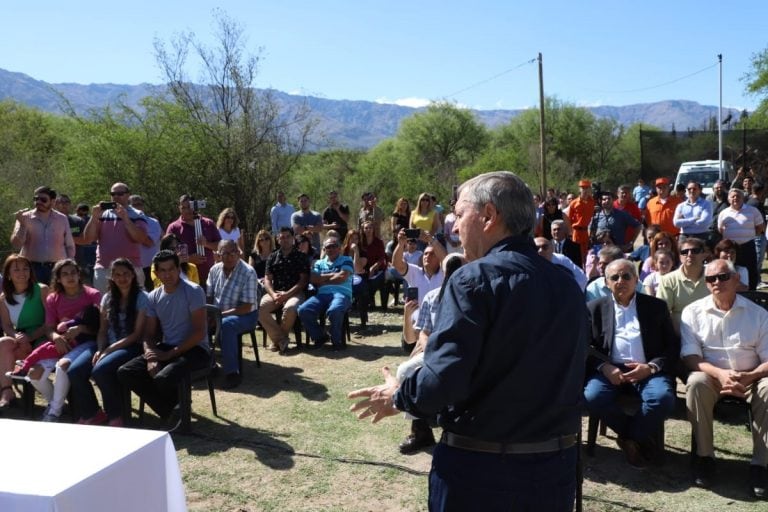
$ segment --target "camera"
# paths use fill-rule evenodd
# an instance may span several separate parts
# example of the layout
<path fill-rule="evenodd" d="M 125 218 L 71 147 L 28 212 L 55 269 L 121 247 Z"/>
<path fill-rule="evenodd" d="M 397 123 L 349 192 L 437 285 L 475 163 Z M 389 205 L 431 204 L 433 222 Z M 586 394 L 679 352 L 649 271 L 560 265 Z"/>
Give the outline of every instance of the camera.
<path fill-rule="evenodd" d="M 405 230 L 405 236 L 409 239 L 419 239 L 419 238 L 421 234 L 421 230 L 416 228 L 410 229 L 412 228 L 408 228 L 406 229 Z"/>
<path fill-rule="evenodd" d="M 105 210 L 112 210 L 116 208 L 116 202 L 112 202 L 102 201 L 99 204 L 100 209 L 104 211 Z"/>
<path fill-rule="evenodd" d="M 406 290 L 405 297 L 407 301 L 412 300 L 417 301 L 418 299 L 418 288 L 416 287 L 408 287 Z"/>
<path fill-rule="evenodd" d="M 190 207 L 193 211 L 197 211 L 203 209 L 205 209 L 207 205 L 207 201 L 204 199 L 194 199 L 189 201 Z"/>

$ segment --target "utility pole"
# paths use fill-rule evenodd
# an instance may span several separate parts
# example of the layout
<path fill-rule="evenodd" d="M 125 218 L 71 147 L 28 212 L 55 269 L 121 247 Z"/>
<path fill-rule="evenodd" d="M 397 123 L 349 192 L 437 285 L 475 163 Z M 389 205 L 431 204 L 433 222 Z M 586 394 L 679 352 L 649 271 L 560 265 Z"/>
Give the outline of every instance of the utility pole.
<path fill-rule="evenodd" d="M 544 111 L 545 105 L 543 79 L 543 64 L 542 53 L 538 52 L 538 59 L 539 83 L 540 115 L 540 162 L 541 188 L 540 192 L 542 197 L 545 197 L 547 188 L 546 167 L 545 127 L 545 113 Z"/>
<path fill-rule="evenodd" d="M 722 54 L 718 54 L 719 70 L 719 98 L 718 121 L 718 147 L 719 169 L 719 173 L 722 178 L 723 174 L 723 150 L 722 127 Z"/>

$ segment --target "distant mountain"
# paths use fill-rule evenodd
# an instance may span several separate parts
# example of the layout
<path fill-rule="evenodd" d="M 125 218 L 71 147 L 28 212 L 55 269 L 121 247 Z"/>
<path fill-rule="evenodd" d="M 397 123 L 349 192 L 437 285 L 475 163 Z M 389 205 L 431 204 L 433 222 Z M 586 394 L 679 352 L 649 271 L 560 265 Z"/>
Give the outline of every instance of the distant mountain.
<path fill-rule="evenodd" d="M 369 149 L 382 140 L 395 135 L 402 120 L 423 109 L 364 101 L 333 100 L 310 96 L 297 96 L 273 90 L 276 100 L 290 106 L 306 101 L 319 122 L 319 128 L 335 147 Z M 112 104 L 120 100 L 133 107 L 137 106 L 141 98 L 162 91 L 162 86 L 149 84 L 130 85 L 112 84 L 92 84 L 86 85 L 69 83 L 51 84 L 34 79 L 24 74 L 0 69 L 0 100 L 9 99 L 52 113 L 61 113 L 59 91 L 80 114 Z M 653 103 L 622 106 L 604 106 L 588 108 L 595 116 L 612 118 L 626 126 L 639 122 L 668 130 L 674 127 L 678 130 L 698 129 L 707 124 L 710 118 L 717 116 L 717 107 L 684 100 L 667 100 Z M 474 115 L 488 127 L 494 127 L 507 123 L 522 110 L 476 110 Z M 736 120 L 740 111 L 729 109 Z"/>

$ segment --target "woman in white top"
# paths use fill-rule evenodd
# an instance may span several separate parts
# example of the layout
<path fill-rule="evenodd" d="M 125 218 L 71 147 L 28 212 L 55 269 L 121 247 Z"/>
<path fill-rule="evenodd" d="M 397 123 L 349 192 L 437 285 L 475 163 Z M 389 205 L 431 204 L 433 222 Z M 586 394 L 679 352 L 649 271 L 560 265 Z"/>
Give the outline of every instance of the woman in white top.
<path fill-rule="evenodd" d="M 4 278 L 0 300 L 0 321 L 2 329 L 0 341 L 0 409 L 6 408 L 15 397 L 10 378 L 5 375 L 13 369 L 15 361 L 26 357 L 34 347 L 46 339 L 44 303 L 49 290 L 47 286 L 36 282 L 30 262 L 26 257 L 11 253 L 6 260 L 3 269 Z"/>
<path fill-rule="evenodd" d="M 222 240 L 232 240 L 236 242 L 241 254 L 244 254 L 244 243 L 241 231 L 238 226 L 239 220 L 233 208 L 225 208 L 219 215 L 217 221 L 217 226 Z"/>
<path fill-rule="evenodd" d="M 737 249 L 736 264 L 746 267 L 749 275 L 749 290 L 755 290 L 760 278 L 758 271 L 758 267 L 755 237 L 764 232 L 765 222 L 758 209 L 744 203 L 744 191 L 737 189 L 731 189 L 728 194 L 729 207 L 720 212 L 717 223 L 719 231 L 724 239 L 730 239 L 738 245 Z"/>

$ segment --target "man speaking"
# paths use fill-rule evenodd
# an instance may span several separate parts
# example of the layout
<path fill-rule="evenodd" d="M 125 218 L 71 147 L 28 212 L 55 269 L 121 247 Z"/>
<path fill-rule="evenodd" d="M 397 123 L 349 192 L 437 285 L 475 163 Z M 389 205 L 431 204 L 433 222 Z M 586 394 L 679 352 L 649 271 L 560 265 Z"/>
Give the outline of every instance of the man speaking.
<path fill-rule="evenodd" d="M 468 263 L 451 276 L 437 313 L 436 326 L 428 341 L 423 366 L 399 385 L 386 367 L 384 384 L 351 392 L 349 398 L 364 398 L 350 408 L 361 418 L 372 416 L 374 422 L 403 410 L 421 418 L 433 418 L 444 431 L 434 452 L 429 484 L 429 510 L 520 510 L 559 511 L 572 510 L 576 485 L 576 434 L 581 427 L 580 405 L 587 337 L 587 313 L 581 290 L 573 279 L 564 279 L 564 270 L 538 256 L 532 238 L 535 215 L 532 194 L 520 178 L 508 171 L 479 175 L 459 187 L 454 233 L 458 233 Z"/>

